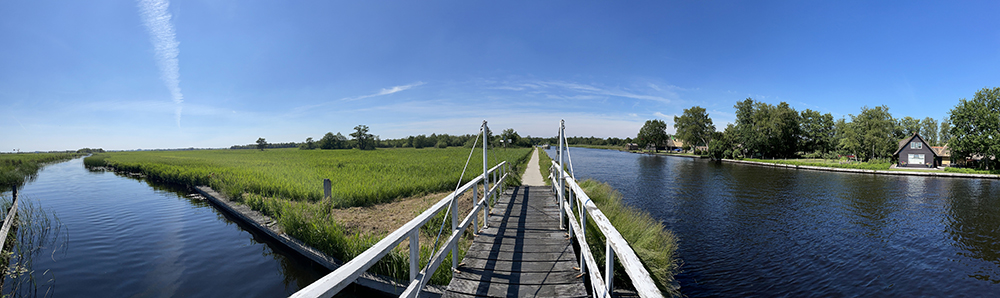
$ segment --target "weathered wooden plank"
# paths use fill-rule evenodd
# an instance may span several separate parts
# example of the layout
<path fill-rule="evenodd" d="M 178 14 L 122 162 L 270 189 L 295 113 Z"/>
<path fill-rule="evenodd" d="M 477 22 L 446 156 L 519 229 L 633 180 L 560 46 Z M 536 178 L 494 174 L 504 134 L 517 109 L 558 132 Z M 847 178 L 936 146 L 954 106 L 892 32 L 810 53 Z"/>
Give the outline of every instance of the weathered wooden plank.
<path fill-rule="evenodd" d="M 571 284 L 533 285 L 494 283 L 483 283 L 476 281 L 461 279 L 453 279 L 452 284 L 454 287 L 449 288 L 443 297 L 453 297 L 448 295 L 454 293 L 472 295 L 480 297 L 583 297 L 587 296 L 586 290 L 581 283 Z"/>
<path fill-rule="evenodd" d="M 564 243 L 547 244 L 538 244 L 527 246 L 523 245 L 519 246 L 513 245 L 500 245 L 499 251 L 512 251 L 529 253 L 542 252 L 559 252 L 566 251 L 573 252 L 572 248 Z M 484 243 L 481 242 L 477 243 L 473 243 L 468 250 L 473 251 L 483 250 L 488 251 L 492 249 L 493 247 L 492 243 Z"/>
<path fill-rule="evenodd" d="M 474 258 L 494 260 L 528 261 L 536 261 L 540 262 L 547 261 L 569 261 L 571 262 L 578 259 L 572 251 L 560 252 L 544 252 L 528 253 L 505 251 L 470 251 L 466 253 L 466 258 Z"/>
<path fill-rule="evenodd" d="M 473 258 L 467 258 L 463 260 L 464 265 L 460 268 L 485 269 L 496 271 L 521 272 L 538 272 L 561 271 L 573 270 L 578 264 L 574 262 L 565 261 L 561 262 L 524 262 L 526 261 L 517 262 L 502 260 L 493 260 Z"/>
<path fill-rule="evenodd" d="M 517 272 L 503 271 L 465 270 L 461 269 L 452 277 L 474 281 L 487 281 L 491 283 L 497 283 L 520 284 L 524 285 L 535 284 L 539 285 L 544 284 L 568 284 L 579 283 L 583 278 L 576 270 L 564 271 L 538 272 Z"/>
<path fill-rule="evenodd" d="M 444 297 L 519 297 L 532 296 L 555 297 L 582 297 L 588 295 L 584 280 L 577 267 L 579 262 L 565 231 L 559 229 L 558 214 L 558 205 L 549 187 L 518 187 L 506 192 L 492 209 L 489 228 L 482 230 L 476 237 L 451 282 Z"/>

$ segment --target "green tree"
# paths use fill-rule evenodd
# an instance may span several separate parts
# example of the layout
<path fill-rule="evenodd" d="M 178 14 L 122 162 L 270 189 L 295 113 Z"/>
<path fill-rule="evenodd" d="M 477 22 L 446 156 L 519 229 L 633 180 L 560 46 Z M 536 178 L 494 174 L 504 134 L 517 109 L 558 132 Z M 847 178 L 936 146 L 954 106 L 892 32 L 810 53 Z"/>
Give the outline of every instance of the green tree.
<path fill-rule="evenodd" d="M 696 146 L 706 146 L 711 142 L 712 135 L 715 131 L 715 127 L 711 119 L 708 115 L 705 109 L 699 106 L 695 106 L 689 109 L 685 109 L 682 116 L 674 116 L 674 126 L 676 130 L 676 136 L 687 143 Z"/>
<path fill-rule="evenodd" d="M 257 149 L 264 151 L 268 144 L 265 139 L 266 138 L 261 137 L 256 141 L 257 145 Z"/>
<path fill-rule="evenodd" d="M 902 135 L 906 137 L 912 136 L 915 133 L 919 133 L 922 135 L 921 129 L 921 125 L 920 121 L 909 116 L 906 116 L 899 121 L 899 124 L 902 130 Z"/>
<path fill-rule="evenodd" d="M 938 136 L 938 124 L 936 120 L 930 117 L 927 117 L 921 121 L 921 135 L 924 139 L 926 141 L 933 146 L 939 146 L 940 144 Z"/>
<path fill-rule="evenodd" d="M 797 151 L 800 135 L 799 114 L 786 103 L 782 102 L 777 106 L 755 101 L 750 97 L 745 100 L 737 103 L 735 107 L 737 115 L 734 140 L 742 145 L 743 155 L 753 157 L 785 157 L 794 156 Z"/>
<path fill-rule="evenodd" d="M 501 137 L 505 144 L 509 142 L 508 146 L 515 145 L 513 144 L 518 144 L 521 138 L 520 137 L 514 129 L 510 128 L 507 129 L 506 129 L 501 133 Z"/>
<path fill-rule="evenodd" d="M 949 145 L 953 157 L 968 158 L 975 156 L 983 156 L 982 160 L 977 164 L 980 169 L 997 169 L 997 161 L 994 157 L 1000 157 L 1000 87 L 994 88 L 984 88 L 976 92 L 975 96 L 972 100 L 960 99 L 959 103 L 949 112 L 951 141 Z"/>
<path fill-rule="evenodd" d="M 668 137 L 666 130 L 666 125 L 664 121 L 656 119 L 657 120 L 647 120 L 638 133 L 637 140 L 640 147 L 645 147 L 651 143 L 654 147 L 654 152 L 657 151 L 656 147 L 663 145 Z"/>
<path fill-rule="evenodd" d="M 801 121 L 800 126 L 801 137 L 799 150 L 806 152 L 817 152 L 826 153 L 834 150 L 834 139 L 836 134 L 835 125 L 831 113 L 824 114 L 808 109 L 802 111 L 800 117 Z"/>
<path fill-rule="evenodd" d="M 311 150 L 316 148 L 316 143 L 313 139 L 312 137 L 307 137 L 306 141 L 305 142 L 301 144 L 299 148 L 305 150 Z"/>
<path fill-rule="evenodd" d="M 874 158 L 890 158 L 897 148 L 898 144 L 898 132 L 896 122 L 889 112 L 889 108 L 885 105 L 873 108 L 863 107 L 861 112 L 858 116 L 850 115 L 852 119 L 851 124 L 847 126 L 846 135 L 844 140 L 842 140 L 842 144 L 849 152 L 854 153 L 865 160 L 870 160 Z"/>
<path fill-rule="evenodd" d="M 947 145 L 951 140 L 951 135 L 950 131 L 951 127 L 949 118 L 945 117 L 940 123 L 940 128 L 938 137 L 939 141 L 942 145 Z"/>
<path fill-rule="evenodd" d="M 359 125 L 354 128 L 355 132 L 350 134 L 354 139 L 356 147 L 361 150 L 374 150 L 375 148 L 374 140 L 373 135 L 368 133 L 370 129 L 365 125 Z"/>

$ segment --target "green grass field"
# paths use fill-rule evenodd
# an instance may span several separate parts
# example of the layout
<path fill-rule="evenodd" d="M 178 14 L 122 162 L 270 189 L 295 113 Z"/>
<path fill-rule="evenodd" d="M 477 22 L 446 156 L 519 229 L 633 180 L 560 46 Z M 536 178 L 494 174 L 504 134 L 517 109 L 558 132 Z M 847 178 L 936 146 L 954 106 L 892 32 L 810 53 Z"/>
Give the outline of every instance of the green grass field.
<path fill-rule="evenodd" d="M 301 150 L 295 149 L 167 151 L 117 152 L 94 155 L 83 160 L 88 167 L 107 166 L 126 171 L 146 174 L 151 179 L 192 186 L 207 185 L 273 218 L 286 233 L 327 254 L 344 261 L 350 260 L 382 239 L 385 235 L 373 235 L 349 231 L 330 216 L 328 206 L 339 207 L 367 206 L 391 201 L 398 198 L 454 190 L 472 148 L 449 148 L 354 150 Z M 369 271 L 403 280 L 408 279 L 408 251 L 400 246 L 373 266 Z M 490 150 L 489 168 L 505 160 L 513 164 L 511 184 L 520 185 L 519 175 L 530 157 L 530 148 Z M 462 179 L 463 184 L 482 173 L 482 150 L 476 148 Z M 449 256 L 433 276 L 431 283 L 446 284 L 451 278 L 451 260 Z M 432 239 L 441 221 L 448 222 L 440 212 L 427 230 L 420 234 L 422 239 Z M 331 178 L 333 199 L 330 205 L 322 199 L 323 178 Z M 425 264 L 432 251 L 429 245 L 421 245 L 421 264 Z M 460 245 L 460 259 L 471 241 L 464 239 Z M 418 214 L 424 210 L 398 210 L 406 214 Z"/>
<path fill-rule="evenodd" d="M 10 191 L 11 186 L 20 186 L 34 177 L 44 164 L 66 160 L 85 155 L 77 153 L 20 153 L 18 154 L 0 154 L 0 192 Z"/>
<path fill-rule="evenodd" d="M 128 172 L 144 173 L 152 179 L 187 185 L 207 185 L 232 197 L 247 193 L 293 200 L 319 201 L 323 195 L 323 179 L 331 179 L 334 207 L 364 206 L 386 202 L 398 198 L 454 189 L 471 149 L 454 147 L 445 149 L 430 148 L 420 149 L 407 148 L 366 151 L 356 150 L 300 150 L 294 149 L 240 150 L 153 151 L 101 153 L 84 159 L 87 166 L 108 166 Z M 517 162 L 528 157 L 529 148 L 491 150 L 488 164 L 492 166 L 504 160 Z M 477 148 L 473 153 L 463 183 L 482 172 L 482 150 Z"/>

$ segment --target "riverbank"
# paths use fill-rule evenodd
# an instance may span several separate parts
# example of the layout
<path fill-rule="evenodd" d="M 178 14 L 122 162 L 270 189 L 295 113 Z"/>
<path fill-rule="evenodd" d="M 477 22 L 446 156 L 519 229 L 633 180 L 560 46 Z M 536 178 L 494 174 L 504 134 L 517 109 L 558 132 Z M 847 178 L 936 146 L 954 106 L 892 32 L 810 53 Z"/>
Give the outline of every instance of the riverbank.
<path fill-rule="evenodd" d="M 283 235 L 332 258 L 332 262 L 352 260 L 401 225 L 392 226 L 393 222 L 406 222 L 425 210 L 430 204 L 398 204 L 435 195 L 440 199 L 455 187 L 457 181 L 467 182 L 481 172 L 482 160 L 471 159 L 463 177 L 462 170 L 471 148 L 450 148 L 445 149 L 387 149 L 371 151 L 349 150 L 300 150 L 294 149 L 258 151 L 244 150 L 223 150 L 108 153 L 93 156 L 84 161 L 91 167 L 104 166 L 120 171 L 145 174 L 148 179 L 176 183 L 190 187 L 207 186 L 226 198 L 230 205 L 240 206 L 259 214 L 249 217 L 260 219 L 255 225 L 276 229 L 284 233 L 264 233 L 280 242 Z M 409 253 L 404 244 L 391 252 L 368 271 L 403 281 L 408 279 Z M 516 172 L 512 181 L 520 185 L 520 170 L 529 157 L 530 148 L 491 151 L 489 164 L 509 161 Z M 432 251 L 430 247 L 441 221 L 447 221 L 441 213 L 421 231 L 420 260 L 427 260 Z M 446 284 L 451 277 L 450 258 L 446 258 L 440 269 L 433 274 L 430 284 Z M 332 196 L 322 200 L 322 178 L 329 178 L 333 183 Z M 460 240 L 459 259 L 464 253 L 463 244 Z M 400 210 L 384 210 L 387 204 Z"/>
<path fill-rule="evenodd" d="M 253 230 L 264 234 L 284 245 L 284 246 L 332 271 L 338 269 L 344 262 L 315 249 L 301 241 L 284 233 L 276 220 L 252 209 L 249 206 L 232 201 L 226 196 L 206 186 L 198 186 L 194 189 L 216 207 Z M 368 288 L 398 296 L 404 291 L 407 285 L 399 283 L 393 279 L 385 276 L 364 272 L 355 283 Z M 428 285 L 424 291 L 440 295 L 444 293 L 444 288 L 436 285 Z"/>
<path fill-rule="evenodd" d="M 908 171 L 899 170 L 895 171 L 885 170 L 853 169 L 804 165 L 786 164 L 766 162 L 726 159 L 722 159 L 723 162 L 775 167 L 777 167 L 822 171 L 855 173 L 870 174 L 892 175 L 909 176 L 925 176 L 940 177 L 963 178 L 994 179 L 1000 179 L 1000 175 L 980 174 L 973 174 L 946 172 Z"/>

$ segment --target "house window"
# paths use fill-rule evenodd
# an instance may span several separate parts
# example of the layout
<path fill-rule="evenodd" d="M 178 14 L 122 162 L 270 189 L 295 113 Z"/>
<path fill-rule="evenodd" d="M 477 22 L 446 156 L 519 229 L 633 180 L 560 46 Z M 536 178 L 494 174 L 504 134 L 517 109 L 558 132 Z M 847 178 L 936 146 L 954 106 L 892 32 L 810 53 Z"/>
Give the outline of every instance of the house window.
<path fill-rule="evenodd" d="M 922 142 L 911 142 L 910 146 L 912 150 L 913 149 L 922 149 Z"/>
<path fill-rule="evenodd" d="M 908 158 L 909 164 L 924 164 L 924 160 L 925 156 L 924 154 L 908 154 Z"/>

